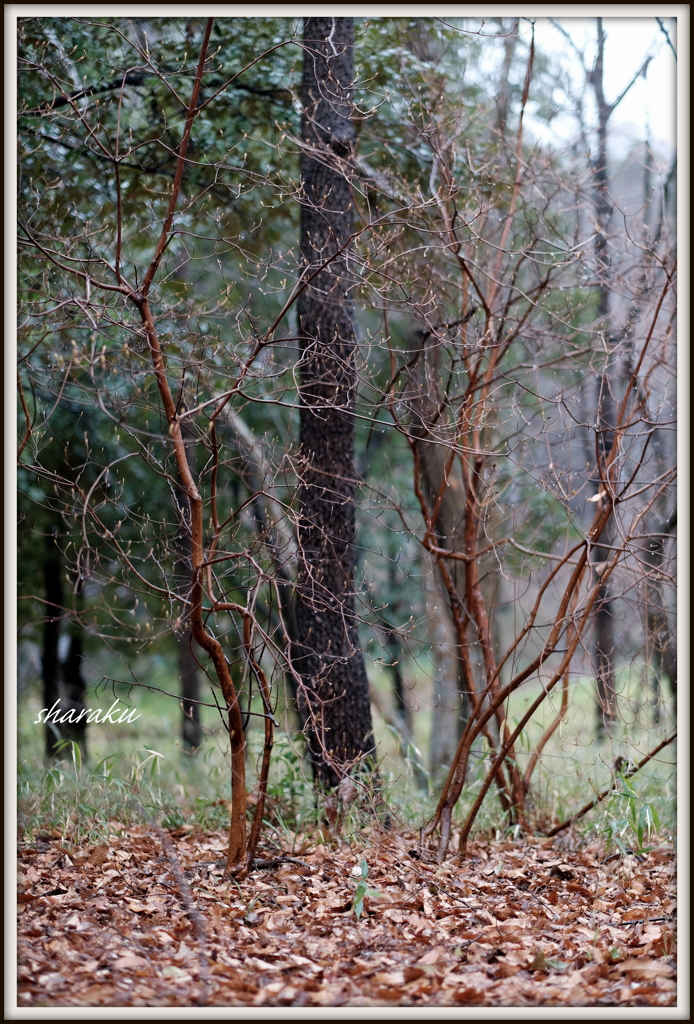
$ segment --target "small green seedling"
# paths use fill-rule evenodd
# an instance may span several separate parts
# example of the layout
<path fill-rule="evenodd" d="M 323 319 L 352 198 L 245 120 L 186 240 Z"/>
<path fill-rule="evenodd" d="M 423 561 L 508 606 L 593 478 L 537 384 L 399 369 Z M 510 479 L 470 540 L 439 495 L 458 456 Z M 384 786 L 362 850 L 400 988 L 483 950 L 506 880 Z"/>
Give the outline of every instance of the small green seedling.
<path fill-rule="evenodd" d="M 353 909 L 358 920 L 363 912 L 363 901 L 365 896 L 370 896 L 374 897 L 383 895 L 379 892 L 369 887 L 366 880 L 368 876 L 369 867 L 365 857 L 361 863 L 361 879 L 356 888 L 353 903 Z"/>

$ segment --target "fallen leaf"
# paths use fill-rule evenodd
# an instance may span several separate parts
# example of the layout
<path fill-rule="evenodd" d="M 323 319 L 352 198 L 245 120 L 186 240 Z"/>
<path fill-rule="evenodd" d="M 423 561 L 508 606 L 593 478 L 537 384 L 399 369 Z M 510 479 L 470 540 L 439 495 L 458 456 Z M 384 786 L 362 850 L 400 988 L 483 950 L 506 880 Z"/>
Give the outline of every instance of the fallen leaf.
<path fill-rule="evenodd" d="M 671 977 L 674 973 L 674 968 L 664 960 L 652 960 L 635 958 L 631 958 L 623 961 L 618 964 L 618 968 L 621 973 L 627 973 L 635 980 L 641 980 L 648 981 L 659 977 L 664 978 Z"/>
<path fill-rule="evenodd" d="M 128 954 L 119 958 L 113 962 L 112 966 L 122 969 L 145 967 L 148 967 L 148 962 L 145 958 L 132 954 Z"/>
<path fill-rule="evenodd" d="M 175 959 L 180 959 L 187 960 L 192 958 L 196 958 L 196 954 L 194 950 L 187 946 L 185 942 L 182 941 L 176 954 L 175 955 Z"/>
<path fill-rule="evenodd" d="M 103 846 L 99 845 L 94 847 L 91 851 L 88 860 L 90 864 L 96 867 L 102 866 L 108 858 L 109 848 L 108 846 Z"/>
<path fill-rule="evenodd" d="M 374 975 L 374 981 L 380 984 L 395 987 L 399 987 L 405 984 L 405 975 L 403 970 L 397 970 L 399 971 L 387 972 L 379 972 Z"/>
<path fill-rule="evenodd" d="M 450 959 L 450 954 L 447 949 L 441 946 L 436 946 L 418 959 L 418 964 L 433 964 L 448 960 Z"/>
<path fill-rule="evenodd" d="M 527 967 L 528 970 L 537 971 L 541 970 L 543 971 L 548 969 L 548 965 L 543 952 L 540 948 L 537 948 L 531 962 Z"/>

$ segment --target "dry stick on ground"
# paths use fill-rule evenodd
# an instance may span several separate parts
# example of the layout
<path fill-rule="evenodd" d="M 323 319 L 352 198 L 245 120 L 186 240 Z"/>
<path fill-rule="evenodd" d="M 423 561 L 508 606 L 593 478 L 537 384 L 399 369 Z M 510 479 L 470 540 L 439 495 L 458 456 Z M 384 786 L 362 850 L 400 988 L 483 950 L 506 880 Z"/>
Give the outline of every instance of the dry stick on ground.
<path fill-rule="evenodd" d="M 585 815 L 599 803 L 615 791 L 614 784 L 603 791 L 595 797 L 583 807 L 573 816 L 553 828 L 546 833 L 547 837 L 552 837 L 570 826 L 576 821 Z M 673 742 L 677 736 L 676 732 L 671 736 L 663 741 L 640 761 L 635 767 L 629 771 L 624 773 L 624 778 L 628 778 L 634 775 L 649 761 L 666 746 Z"/>
<path fill-rule="evenodd" d="M 173 876 L 184 903 L 187 915 L 195 929 L 195 934 L 198 945 L 197 955 L 199 964 L 200 991 L 194 1005 L 201 1006 L 207 1005 L 207 997 L 209 989 L 209 961 L 205 951 L 207 940 L 204 918 L 198 910 L 195 901 L 181 867 L 173 845 L 165 831 L 153 820 L 151 814 L 139 803 L 139 811 L 144 819 L 148 821 L 159 839 L 170 865 Z"/>

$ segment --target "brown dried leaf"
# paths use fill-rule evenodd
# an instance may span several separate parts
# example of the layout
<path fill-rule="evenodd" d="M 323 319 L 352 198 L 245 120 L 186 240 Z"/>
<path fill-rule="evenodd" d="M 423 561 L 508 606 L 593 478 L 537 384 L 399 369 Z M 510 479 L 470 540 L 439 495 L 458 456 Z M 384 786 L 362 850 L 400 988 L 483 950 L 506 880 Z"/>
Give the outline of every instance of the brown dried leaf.
<path fill-rule="evenodd" d="M 124 969 L 147 967 L 149 965 L 148 961 L 144 958 L 134 954 L 126 954 L 113 962 L 112 966 L 117 968 Z"/>
<path fill-rule="evenodd" d="M 619 963 L 618 968 L 621 973 L 627 973 L 632 979 L 648 981 L 658 978 L 670 978 L 674 973 L 674 968 L 664 960 L 654 960 L 635 958 L 630 958 Z"/>
<path fill-rule="evenodd" d="M 93 848 L 90 853 L 88 859 L 90 864 L 96 867 L 102 866 L 107 860 L 110 847 L 98 845 Z"/>

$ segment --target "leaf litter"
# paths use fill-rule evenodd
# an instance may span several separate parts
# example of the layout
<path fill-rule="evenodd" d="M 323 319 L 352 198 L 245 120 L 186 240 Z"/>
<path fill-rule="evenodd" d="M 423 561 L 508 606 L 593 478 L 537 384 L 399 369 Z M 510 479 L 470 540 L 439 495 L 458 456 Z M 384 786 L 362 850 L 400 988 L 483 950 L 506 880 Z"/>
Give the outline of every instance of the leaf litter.
<path fill-rule="evenodd" d="M 666 843 L 638 856 L 607 858 L 602 843 L 576 850 L 571 836 L 471 843 L 467 860 L 440 863 L 411 836 L 385 832 L 362 833 L 363 845 L 315 843 L 315 837 L 297 837 L 291 854 L 273 854 L 240 883 L 224 877 L 225 834 L 176 829 L 167 833 L 144 826 L 124 828 L 105 846 L 77 849 L 49 836 L 19 845 L 19 1006 L 73 1006 L 643 1006 L 676 1006 L 676 920 L 674 848 Z"/>

